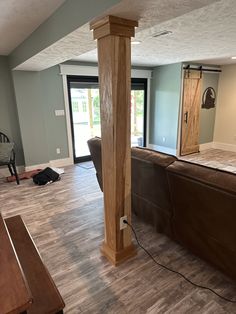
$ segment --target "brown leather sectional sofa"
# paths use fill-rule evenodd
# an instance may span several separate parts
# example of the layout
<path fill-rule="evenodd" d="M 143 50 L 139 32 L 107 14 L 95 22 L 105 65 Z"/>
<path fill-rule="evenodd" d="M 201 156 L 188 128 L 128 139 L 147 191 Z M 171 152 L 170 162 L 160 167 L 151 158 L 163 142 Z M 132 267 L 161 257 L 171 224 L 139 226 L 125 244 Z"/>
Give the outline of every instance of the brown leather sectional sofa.
<path fill-rule="evenodd" d="M 145 148 L 132 148 L 132 209 L 135 214 L 143 220 L 154 226 L 157 231 L 165 234 L 177 241 L 192 251 L 192 252 L 216 266 L 231 277 L 236 280 L 236 175 L 215 169 L 178 160 L 176 157 L 161 153 Z M 93 161 L 97 172 L 98 181 L 102 190 L 101 138 L 92 138 L 88 143 Z"/>

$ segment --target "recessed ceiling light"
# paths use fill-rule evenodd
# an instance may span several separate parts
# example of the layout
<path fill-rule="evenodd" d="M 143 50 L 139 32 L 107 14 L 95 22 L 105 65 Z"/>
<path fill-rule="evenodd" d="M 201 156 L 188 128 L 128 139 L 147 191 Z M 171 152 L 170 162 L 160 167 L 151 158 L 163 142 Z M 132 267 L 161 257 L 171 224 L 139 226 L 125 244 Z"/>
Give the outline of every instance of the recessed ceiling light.
<path fill-rule="evenodd" d="M 236 56 L 232 56 L 234 57 L 231 57 L 231 59 L 236 59 Z"/>
<path fill-rule="evenodd" d="M 131 41 L 132 46 L 133 45 L 137 45 L 141 43 L 141 41 Z"/>
<path fill-rule="evenodd" d="M 155 38 L 158 37 L 167 35 L 172 34 L 172 31 L 165 30 L 161 31 L 151 36 Z"/>

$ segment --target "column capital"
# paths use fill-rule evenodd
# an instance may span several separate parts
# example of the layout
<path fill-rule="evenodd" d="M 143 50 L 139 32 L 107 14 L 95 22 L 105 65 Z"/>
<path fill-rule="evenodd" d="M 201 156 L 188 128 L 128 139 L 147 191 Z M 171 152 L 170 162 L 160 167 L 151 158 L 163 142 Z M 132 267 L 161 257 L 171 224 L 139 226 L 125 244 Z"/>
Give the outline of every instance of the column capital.
<path fill-rule="evenodd" d="M 134 37 L 135 33 L 135 27 L 139 26 L 138 25 L 138 21 L 130 20 L 109 15 L 101 19 L 91 23 L 90 25 L 90 29 L 93 30 L 94 38 L 95 39 L 99 39 L 106 36 L 111 35 L 132 38 L 130 37 Z"/>

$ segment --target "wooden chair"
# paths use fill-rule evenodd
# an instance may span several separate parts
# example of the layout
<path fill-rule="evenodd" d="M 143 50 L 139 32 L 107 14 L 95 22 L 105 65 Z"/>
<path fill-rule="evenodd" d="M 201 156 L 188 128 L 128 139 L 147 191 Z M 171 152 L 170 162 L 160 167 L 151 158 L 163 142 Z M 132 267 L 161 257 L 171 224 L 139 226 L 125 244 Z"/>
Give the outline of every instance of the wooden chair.
<path fill-rule="evenodd" d="M 17 184 L 19 184 L 19 178 L 16 167 L 15 160 L 15 152 L 13 148 L 9 157 L 9 160 L 5 161 L 7 160 L 1 161 L 1 158 L 0 160 L 0 166 L 8 166 L 9 171 L 12 176 L 15 176 Z M 10 143 L 10 141 L 8 137 L 4 133 L 0 132 L 0 143 Z"/>

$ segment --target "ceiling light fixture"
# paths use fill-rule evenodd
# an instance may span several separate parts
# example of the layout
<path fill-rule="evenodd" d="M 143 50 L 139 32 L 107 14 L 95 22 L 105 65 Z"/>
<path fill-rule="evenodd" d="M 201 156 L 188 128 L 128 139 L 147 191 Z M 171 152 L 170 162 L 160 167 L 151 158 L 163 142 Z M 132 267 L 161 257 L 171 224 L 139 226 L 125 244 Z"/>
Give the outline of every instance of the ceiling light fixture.
<path fill-rule="evenodd" d="M 132 46 L 133 45 L 137 45 L 141 43 L 141 41 L 131 41 Z"/>
<path fill-rule="evenodd" d="M 151 36 L 155 38 L 162 36 L 165 36 L 173 33 L 171 32 L 173 31 L 164 30 L 162 31 L 161 31 Z"/>

